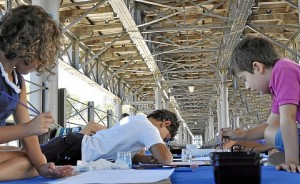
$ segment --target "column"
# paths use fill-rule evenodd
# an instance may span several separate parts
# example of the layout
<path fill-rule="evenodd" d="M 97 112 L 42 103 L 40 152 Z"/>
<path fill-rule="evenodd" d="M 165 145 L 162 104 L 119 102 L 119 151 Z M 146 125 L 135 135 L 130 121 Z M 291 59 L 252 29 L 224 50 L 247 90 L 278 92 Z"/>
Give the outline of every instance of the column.
<path fill-rule="evenodd" d="M 216 99 L 217 107 L 217 115 L 218 129 L 218 133 L 220 131 L 222 127 L 221 122 L 221 105 L 220 98 L 219 95 Z"/>
<path fill-rule="evenodd" d="M 223 71 L 221 74 L 220 94 L 220 98 L 221 116 L 221 128 L 229 127 L 229 113 L 228 96 L 228 87 L 227 76 L 227 72 Z"/>
<path fill-rule="evenodd" d="M 113 100 L 115 104 L 115 111 L 116 121 L 114 122 L 118 122 L 121 118 L 122 112 L 122 100 L 120 99 L 115 99 Z"/>
<path fill-rule="evenodd" d="M 207 126 L 205 126 L 205 142 L 208 142 L 209 138 L 209 127 Z"/>
<path fill-rule="evenodd" d="M 112 110 L 107 110 L 107 126 L 106 124 L 107 128 L 110 128 L 115 125 L 113 123 Z"/>
<path fill-rule="evenodd" d="M 213 112 L 211 108 L 209 110 L 209 123 L 208 121 L 209 127 L 209 138 L 210 140 L 214 138 L 214 121 Z"/>
<path fill-rule="evenodd" d="M 88 122 L 92 121 L 93 123 L 94 121 L 94 102 L 92 101 L 88 101 L 88 105 L 87 103 L 88 107 Z"/>
<path fill-rule="evenodd" d="M 59 89 L 58 90 L 58 100 L 59 98 L 58 103 L 58 121 L 57 121 L 59 125 L 65 128 L 66 126 L 67 119 L 66 116 L 66 110 L 65 112 L 67 101 L 66 102 L 67 96 L 67 90 L 65 88 L 61 88 Z"/>
<path fill-rule="evenodd" d="M 132 107 L 129 108 L 130 114 L 132 116 L 136 115 L 137 111 L 136 108 Z"/>
<path fill-rule="evenodd" d="M 178 134 L 178 143 L 182 144 L 183 140 L 183 136 L 182 135 L 183 131 L 183 127 L 182 123 L 181 123 L 178 129 L 177 136 Z"/>
<path fill-rule="evenodd" d="M 5 11 L 8 12 L 12 9 L 12 0 L 6 0 L 5 3 Z"/>
<path fill-rule="evenodd" d="M 162 93 L 160 88 L 158 87 L 154 87 L 155 97 L 155 110 L 160 109 L 162 109 Z"/>
<path fill-rule="evenodd" d="M 239 119 L 240 119 L 239 115 L 235 115 L 234 118 L 234 123 L 233 128 L 236 129 L 240 127 Z"/>
<path fill-rule="evenodd" d="M 164 98 L 166 99 L 163 99 L 163 107 L 161 108 L 169 110 L 169 103 L 170 103 L 168 99 Z"/>
<path fill-rule="evenodd" d="M 49 106 L 46 110 L 47 111 L 51 111 L 52 115 L 56 123 L 58 119 L 58 67 L 58 63 L 55 68 L 52 71 L 56 74 L 53 76 L 48 77 L 48 73 L 41 76 L 37 76 L 36 74 L 32 73 L 30 75 L 30 81 L 34 82 L 34 83 L 42 85 L 42 82 L 47 81 L 48 83 L 48 88 L 45 89 L 47 99 L 45 99 L 45 103 L 50 105 Z M 58 20 L 56 21 L 59 22 L 59 5 L 60 1 L 58 0 L 53 0 L 49 1 L 45 0 L 32 0 L 32 4 L 40 6 L 44 8 L 48 13 L 52 15 L 54 20 Z M 30 96 L 30 103 L 34 105 L 39 111 L 42 111 L 42 102 L 41 104 L 42 94 L 40 93 L 32 93 Z M 30 89 L 35 89 L 38 88 L 34 85 L 30 84 Z"/>

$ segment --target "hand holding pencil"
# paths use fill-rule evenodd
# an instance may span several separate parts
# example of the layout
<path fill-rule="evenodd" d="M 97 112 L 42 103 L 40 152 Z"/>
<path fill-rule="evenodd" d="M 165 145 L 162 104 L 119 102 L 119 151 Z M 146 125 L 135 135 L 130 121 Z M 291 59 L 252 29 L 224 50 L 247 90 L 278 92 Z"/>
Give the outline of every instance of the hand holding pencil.
<path fill-rule="evenodd" d="M 221 135 L 224 141 L 225 140 L 227 141 L 232 140 L 243 140 L 244 138 L 245 131 L 241 130 L 234 130 L 230 128 L 222 128 L 221 131 Z"/>
<path fill-rule="evenodd" d="M 33 112 L 38 116 L 40 114 L 41 114 L 37 109 L 29 107 L 25 104 L 21 102 L 17 99 L 14 99 L 13 97 L 2 91 L 1 90 L 0 94 L 2 94 L 8 98 L 16 102 L 22 106 L 28 109 Z M 57 122 L 56 124 L 52 118 L 52 122 L 55 126 L 59 127 L 61 126 L 57 124 Z"/>
<path fill-rule="evenodd" d="M 44 112 L 46 113 L 41 113 L 39 114 L 33 119 L 27 123 L 29 125 L 30 129 L 32 132 L 32 134 L 41 135 L 48 132 L 53 122 L 54 121 L 52 116 L 50 112 Z"/>

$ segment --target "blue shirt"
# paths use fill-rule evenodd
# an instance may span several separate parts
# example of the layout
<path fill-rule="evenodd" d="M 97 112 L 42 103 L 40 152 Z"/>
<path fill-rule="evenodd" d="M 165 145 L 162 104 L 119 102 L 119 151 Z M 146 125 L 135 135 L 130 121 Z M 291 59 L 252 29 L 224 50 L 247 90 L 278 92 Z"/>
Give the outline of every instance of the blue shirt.
<path fill-rule="evenodd" d="M 18 104 L 17 102 L 7 97 L 6 95 L 2 94 L 2 92 L 3 92 L 12 97 L 18 101 L 19 101 L 20 95 L 20 93 L 18 93 L 7 83 L 3 74 L 3 70 L 0 69 L 0 126 L 5 126 L 6 122 L 5 122 L 8 117 L 14 112 Z M 22 81 L 23 79 L 21 74 L 17 72 L 15 72 L 17 77 L 17 79 L 14 79 L 14 83 L 18 83 L 15 85 L 20 87 L 18 88 L 21 88 Z"/>

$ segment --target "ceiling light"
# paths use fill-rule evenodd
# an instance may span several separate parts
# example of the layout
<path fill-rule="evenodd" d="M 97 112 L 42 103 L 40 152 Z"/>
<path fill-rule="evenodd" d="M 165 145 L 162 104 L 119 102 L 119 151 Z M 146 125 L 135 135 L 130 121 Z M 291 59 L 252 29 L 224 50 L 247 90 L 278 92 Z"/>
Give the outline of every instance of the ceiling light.
<path fill-rule="evenodd" d="M 194 92 L 194 86 L 188 86 L 188 88 L 191 94 L 192 93 Z"/>

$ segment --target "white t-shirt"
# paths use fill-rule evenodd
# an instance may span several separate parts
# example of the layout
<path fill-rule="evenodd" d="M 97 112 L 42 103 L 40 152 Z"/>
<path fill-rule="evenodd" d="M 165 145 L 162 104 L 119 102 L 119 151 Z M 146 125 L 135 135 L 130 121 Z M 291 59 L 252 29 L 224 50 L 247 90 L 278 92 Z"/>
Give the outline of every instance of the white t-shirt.
<path fill-rule="evenodd" d="M 91 136 L 85 135 L 82 141 L 82 160 L 87 162 L 96 160 L 100 158 L 116 160 L 118 151 L 131 151 L 131 154 L 134 155 L 139 151 L 145 147 L 148 149 L 155 144 L 164 143 L 157 128 L 144 116 L 140 115 L 136 116 L 129 116 L 124 118 L 113 127 L 109 129 L 99 131 L 95 134 Z"/>

